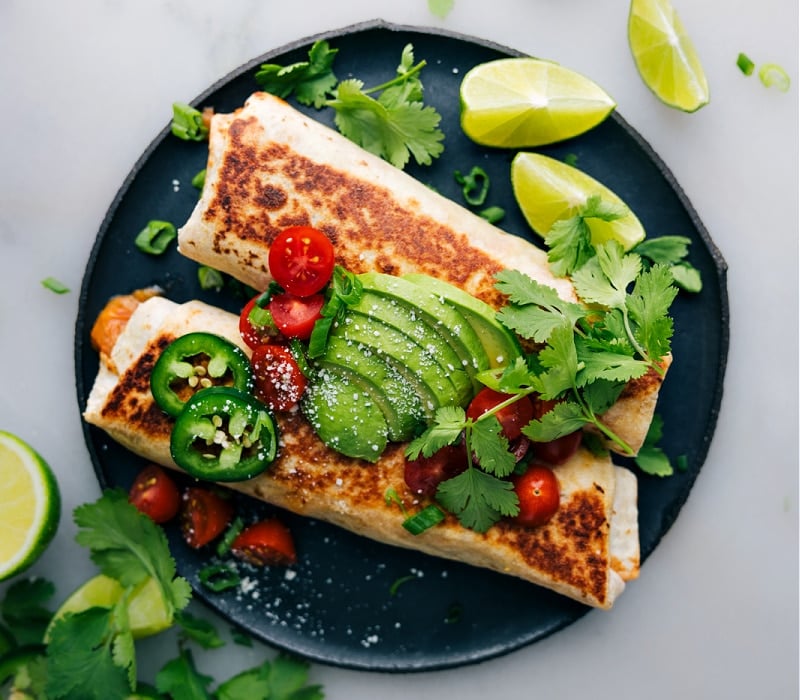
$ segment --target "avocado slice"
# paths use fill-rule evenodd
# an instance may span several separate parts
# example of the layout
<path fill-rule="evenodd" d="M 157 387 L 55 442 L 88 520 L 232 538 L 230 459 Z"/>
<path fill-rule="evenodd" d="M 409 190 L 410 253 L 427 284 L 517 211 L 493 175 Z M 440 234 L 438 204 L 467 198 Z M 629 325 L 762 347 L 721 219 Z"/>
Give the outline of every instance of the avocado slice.
<path fill-rule="evenodd" d="M 385 274 L 370 272 L 359 275 L 364 291 L 361 301 L 353 308 L 373 315 L 409 334 L 422 333 L 420 320 L 446 342 L 450 350 L 439 350 L 437 355 L 452 363 L 454 356 L 473 382 L 473 392 L 481 389 L 476 377 L 477 373 L 489 368 L 489 358 L 477 333 L 461 312 L 453 305 L 439 295 L 420 293 L 420 285 L 401 278 Z"/>
<path fill-rule="evenodd" d="M 357 378 L 323 367 L 319 369 L 309 383 L 301 403 L 303 412 L 322 442 L 344 455 L 373 462 L 381 456 L 388 443 L 388 426 L 382 410 L 374 400 L 371 394 Z"/>
<path fill-rule="evenodd" d="M 473 296 L 461 289 L 439 279 L 419 273 L 408 273 L 401 278 L 415 284 L 435 298 L 442 298 L 454 306 L 467 320 L 477 334 L 487 354 L 490 368 L 506 366 L 522 355 L 522 349 L 516 336 L 502 325 L 497 319 L 495 310 L 483 301 Z"/>
<path fill-rule="evenodd" d="M 377 353 L 413 382 L 422 400 L 432 409 L 447 405 L 465 405 L 471 398 L 471 383 L 463 370 L 457 369 L 451 370 L 440 364 L 434 356 L 412 338 L 393 327 L 374 318 L 349 309 L 345 319 L 333 329 L 332 336 L 338 336 L 365 349 L 370 349 Z"/>
<path fill-rule="evenodd" d="M 432 417 L 432 410 L 426 410 L 415 386 L 380 354 L 375 352 L 365 352 L 363 347 L 337 336 L 331 336 L 328 340 L 328 344 L 325 355 L 320 361 L 320 365 L 334 372 L 340 372 L 354 380 L 353 375 L 357 376 L 382 410 L 387 423 L 389 440 L 401 442 L 408 440 L 415 436 L 426 421 Z"/>

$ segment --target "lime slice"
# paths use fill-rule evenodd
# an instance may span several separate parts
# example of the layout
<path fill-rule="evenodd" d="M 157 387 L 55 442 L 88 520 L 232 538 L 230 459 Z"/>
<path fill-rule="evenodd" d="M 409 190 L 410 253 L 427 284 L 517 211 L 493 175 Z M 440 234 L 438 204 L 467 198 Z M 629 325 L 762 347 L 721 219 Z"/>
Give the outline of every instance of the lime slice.
<path fill-rule="evenodd" d="M 479 64 L 465 74 L 460 87 L 461 113 L 461 125 L 466 135 L 475 142 L 483 145 L 510 148 L 534 147 L 571 138 L 587 131 L 603 121 L 616 106 L 615 102 L 603 89 L 587 78 L 556 63 L 532 58 L 521 57 L 500 59 Z"/>
<path fill-rule="evenodd" d="M 56 480 L 48 464 L 30 445 L 11 433 L 0 431 L 0 531 L 0 581 L 7 579 L 31 566 L 50 543 L 57 529 L 60 515 L 60 494 Z"/>
<path fill-rule="evenodd" d="M 172 623 L 172 618 L 164 603 L 161 591 L 155 579 L 148 577 L 133 593 L 128 604 L 128 618 L 133 636 L 137 639 L 156 634 L 170 627 Z M 49 631 L 56 621 L 68 613 L 77 613 L 93 607 L 110 608 L 120 600 L 124 592 L 123 586 L 113 578 L 100 574 L 89 580 L 72 593 L 56 612 L 51 620 L 45 639 L 49 637 Z"/>
<path fill-rule="evenodd" d="M 694 112 L 709 102 L 709 88 L 703 68 L 695 49 L 678 15 L 668 0 L 631 0 L 628 25 L 628 37 L 631 50 L 639 73 L 646 85 L 667 105 L 688 112 Z"/>
<path fill-rule="evenodd" d="M 511 168 L 511 179 L 514 195 L 530 227 L 544 238 L 549 232 L 555 221 L 575 215 L 586 203 L 590 196 L 597 195 L 605 202 L 626 207 L 627 214 L 613 221 L 605 221 L 593 218 L 586 221 L 592 235 L 592 243 L 596 245 L 615 239 L 627 250 L 644 239 L 645 231 L 639 219 L 615 193 L 584 172 L 559 160 L 536 153 L 522 152 L 513 157 Z"/>

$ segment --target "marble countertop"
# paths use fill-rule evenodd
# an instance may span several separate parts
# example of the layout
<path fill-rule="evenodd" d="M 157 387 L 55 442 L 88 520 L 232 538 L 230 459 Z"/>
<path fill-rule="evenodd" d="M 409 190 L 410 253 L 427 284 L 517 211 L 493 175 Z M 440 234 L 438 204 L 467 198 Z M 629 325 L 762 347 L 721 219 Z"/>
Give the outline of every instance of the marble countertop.
<path fill-rule="evenodd" d="M 791 0 L 675 2 L 701 56 L 711 85 L 712 103 L 693 115 L 673 111 L 654 98 L 637 76 L 626 40 L 627 3 L 620 0 L 553 2 L 549 0 L 457 0 L 445 18 L 432 15 L 425 0 L 276 3 L 253 0 L 139 0 L 77 0 L 69 4 L 37 0 L 4 0 L 0 5 L 0 113 L 2 117 L 0 188 L 0 427 L 24 437 L 44 455 L 58 474 L 64 509 L 58 536 L 31 572 L 55 580 L 59 600 L 96 571 L 74 539 L 73 508 L 100 495 L 84 440 L 74 386 L 73 335 L 82 275 L 101 221 L 131 166 L 167 122 L 172 101 L 189 101 L 234 68 L 272 49 L 317 33 L 376 18 L 399 24 L 436 27 L 481 38 L 558 62 L 592 77 L 615 97 L 621 114 L 661 156 L 675 176 L 727 261 L 731 319 L 730 349 L 721 413 L 705 466 L 677 520 L 611 613 L 594 612 L 546 640 L 493 660 L 449 671 L 390 675 L 311 665 L 311 679 L 324 685 L 327 698 L 355 700 L 455 697 L 466 700 L 497 696 L 658 698 L 797 698 L 798 662 L 798 285 L 798 6 Z M 246 649 L 229 643 L 224 649 L 195 655 L 203 671 L 220 679 L 276 653 L 262 644 Z M 794 81 L 788 94 L 764 87 L 755 76 L 745 77 L 735 66 L 740 51 L 759 64 L 774 62 L 785 66 Z M 140 643 L 140 675 L 147 681 L 175 649 L 173 639 L 153 638 Z M 60 297 L 43 288 L 39 281 L 51 275 L 72 289 Z"/>

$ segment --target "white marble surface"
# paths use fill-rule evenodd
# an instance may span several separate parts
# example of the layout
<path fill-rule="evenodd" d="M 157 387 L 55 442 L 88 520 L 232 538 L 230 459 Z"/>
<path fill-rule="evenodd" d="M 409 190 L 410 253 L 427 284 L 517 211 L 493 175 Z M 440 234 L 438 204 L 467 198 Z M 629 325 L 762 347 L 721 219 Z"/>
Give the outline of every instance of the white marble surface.
<path fill-rule="evenodd" d="M 660 153 L 684 189 L 730 265 L 731 343 L 725 393 L 718 428 L 705 466 L 680 517 L 611 614 L 594 613 L 543 642 L 492 661 L 459 670 L 411 675 L 383 675 L 312 666 L 312 679 L 324 684 L 328 698 L 350 700 L 453 697 L 469 700 L 488 697 L 745 698 L 797 698 L 798 532 L 797 369 L 798 159 L 798 4 L 793 0 L 675 2 L 698 47 L 711 84 L 712 104 L 692 116 L 672 111 L 653 98 L 637 77 L 625 38 L 626 0 L 458 0 L 444 21 L 430 14 L 425 0 L 278 3 L 273 0 L 75 0 L 65 3 L 36 0 L 1 0 L 0 5 L 0 359 L 0 426 L 30 440 L 57 469 L 65 512 L 54 544 L 32 572 L 56 579 L 60 598 L 94 571 L 83 549 L 75 545 L 71 509 L 99 495 L 83 439 L 73 380 L 73 328 L 83 270 L 101 220 L 129 168 L 168 119 L 171 102 L 190 99 L 238 65 L 266 51 L 314 33 L 378 17 L 401 24 L 437 26 L 481 37 L 563 63 L 592 77 L 616 97 L 620 111 Z M 780 62 L 795 80 L 788 95 L 764 88 L 755 77 L 745 78 L 734 65 L 741 50 L 758 62 Z M 220 678 L 275 652 L 259 645 L 250 652 L 229 644 L 226 650 L 197 655 L 204 670 Z M 146 679 L 174 647 L 169 639 L 142 643 L 141 670 Z M 47 275 L 57 277 L 73 290 L 57 297 L 38 283 Z"/>

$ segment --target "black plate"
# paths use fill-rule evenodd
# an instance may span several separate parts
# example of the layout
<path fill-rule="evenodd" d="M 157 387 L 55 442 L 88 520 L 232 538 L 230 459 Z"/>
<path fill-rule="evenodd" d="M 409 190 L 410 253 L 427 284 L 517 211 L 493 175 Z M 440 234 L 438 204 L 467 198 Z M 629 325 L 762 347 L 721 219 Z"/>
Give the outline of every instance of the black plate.
<path fill-rule="evenodd" d="M 180 573 L 194 583 L 198 595 L 214 609 L 265 642 L 319 662 L 357 669 L 404 671 L 442 669 L 484 660 L 535 642 L 577 620 L 589 609 L 558 595 L 509 577 L 381 545 L 320 522 L 286 515 L 297 539 L 300 562 L 288 575 L 280 568 L 250 575 L 254 590 L 214 595 L 197 586 L 197 573 L 208 558 L 185 547 L 174 528 L 167 528 Z M 691 260 L 701 271 L 706 286 L 698 296 L 680 296 L 675 305 L 674 362 L 657 408 L 666 421 L 663 445 L 671 456 L 686 455 L 689 469 L 664 480 L 639 475 L 641 551 L 645 560 L 676 518 L 705 459 L 718 414 L 728 343 L 728 313 L 724 261 L 670 173 L 641 137 L 616 113 L 589 134 L 540 151 L 558 158 L 575 153 L 580 167 L 610 187 L 630 205 L 651 235 L 682 234 L 692 238 Z M 82 288 L 75 340 L 76 379 L 79 405 L 83 408 L 97 371 L 97 357 L 87 340 L 93 320 L 111 295 L 156 283 L 176 302 L 196 297 L 237 312 L 243 300 L 232 294 L 200 291 L 196 278 L 196 265 L 172 251 L 156 259 L 138 252 L 132 241 L 148 219 L 163 219 L 182 224 L 198 198 L 189 180 L 205 165 L 206 148 L 171 137 L 166 127 L 140 158 L 109 209 L 90 257 Z M 427 101 L 441 111 L 446 139 L 446 152 L 431 168 L 408 168 L 411 173 L 453 199 L 461 199 L 452 172 L 481 164 L 493 182 L 489 203 L 506 208 L 501 227 L 520 236 L 531 236 L 513 199 L 508 180 L 511 153 L 478 147 L 462 136 L 458 123 L 458 89 L 461 77 L 473 65 L 517 52 L 473 38 L 384 24 L 378 21 L 325 35 L 339 52 L 335 66 L 338 77 L 353 75 L 374 86 L 393 76 L 404 44 L 413 43 L 416 57 L 428 61 L 422 75 Z M 263 62 L 290 63 L 305 59 L 313 37 L 255 59 L 210 88 L 193 103 L 223 112 L 235 109 L 257 88 L 253 72 Z M 85 437 L 101 485 L 128 487 L 142 463 L 94 428 L 84 424 Z M 305 110 L 319 120 L 332 123 L 330 111 Z M 264 511 L 270 507 L 243 499 L 240 507 Z M 393 583 L 410 578 L 393 590 Z"/>

